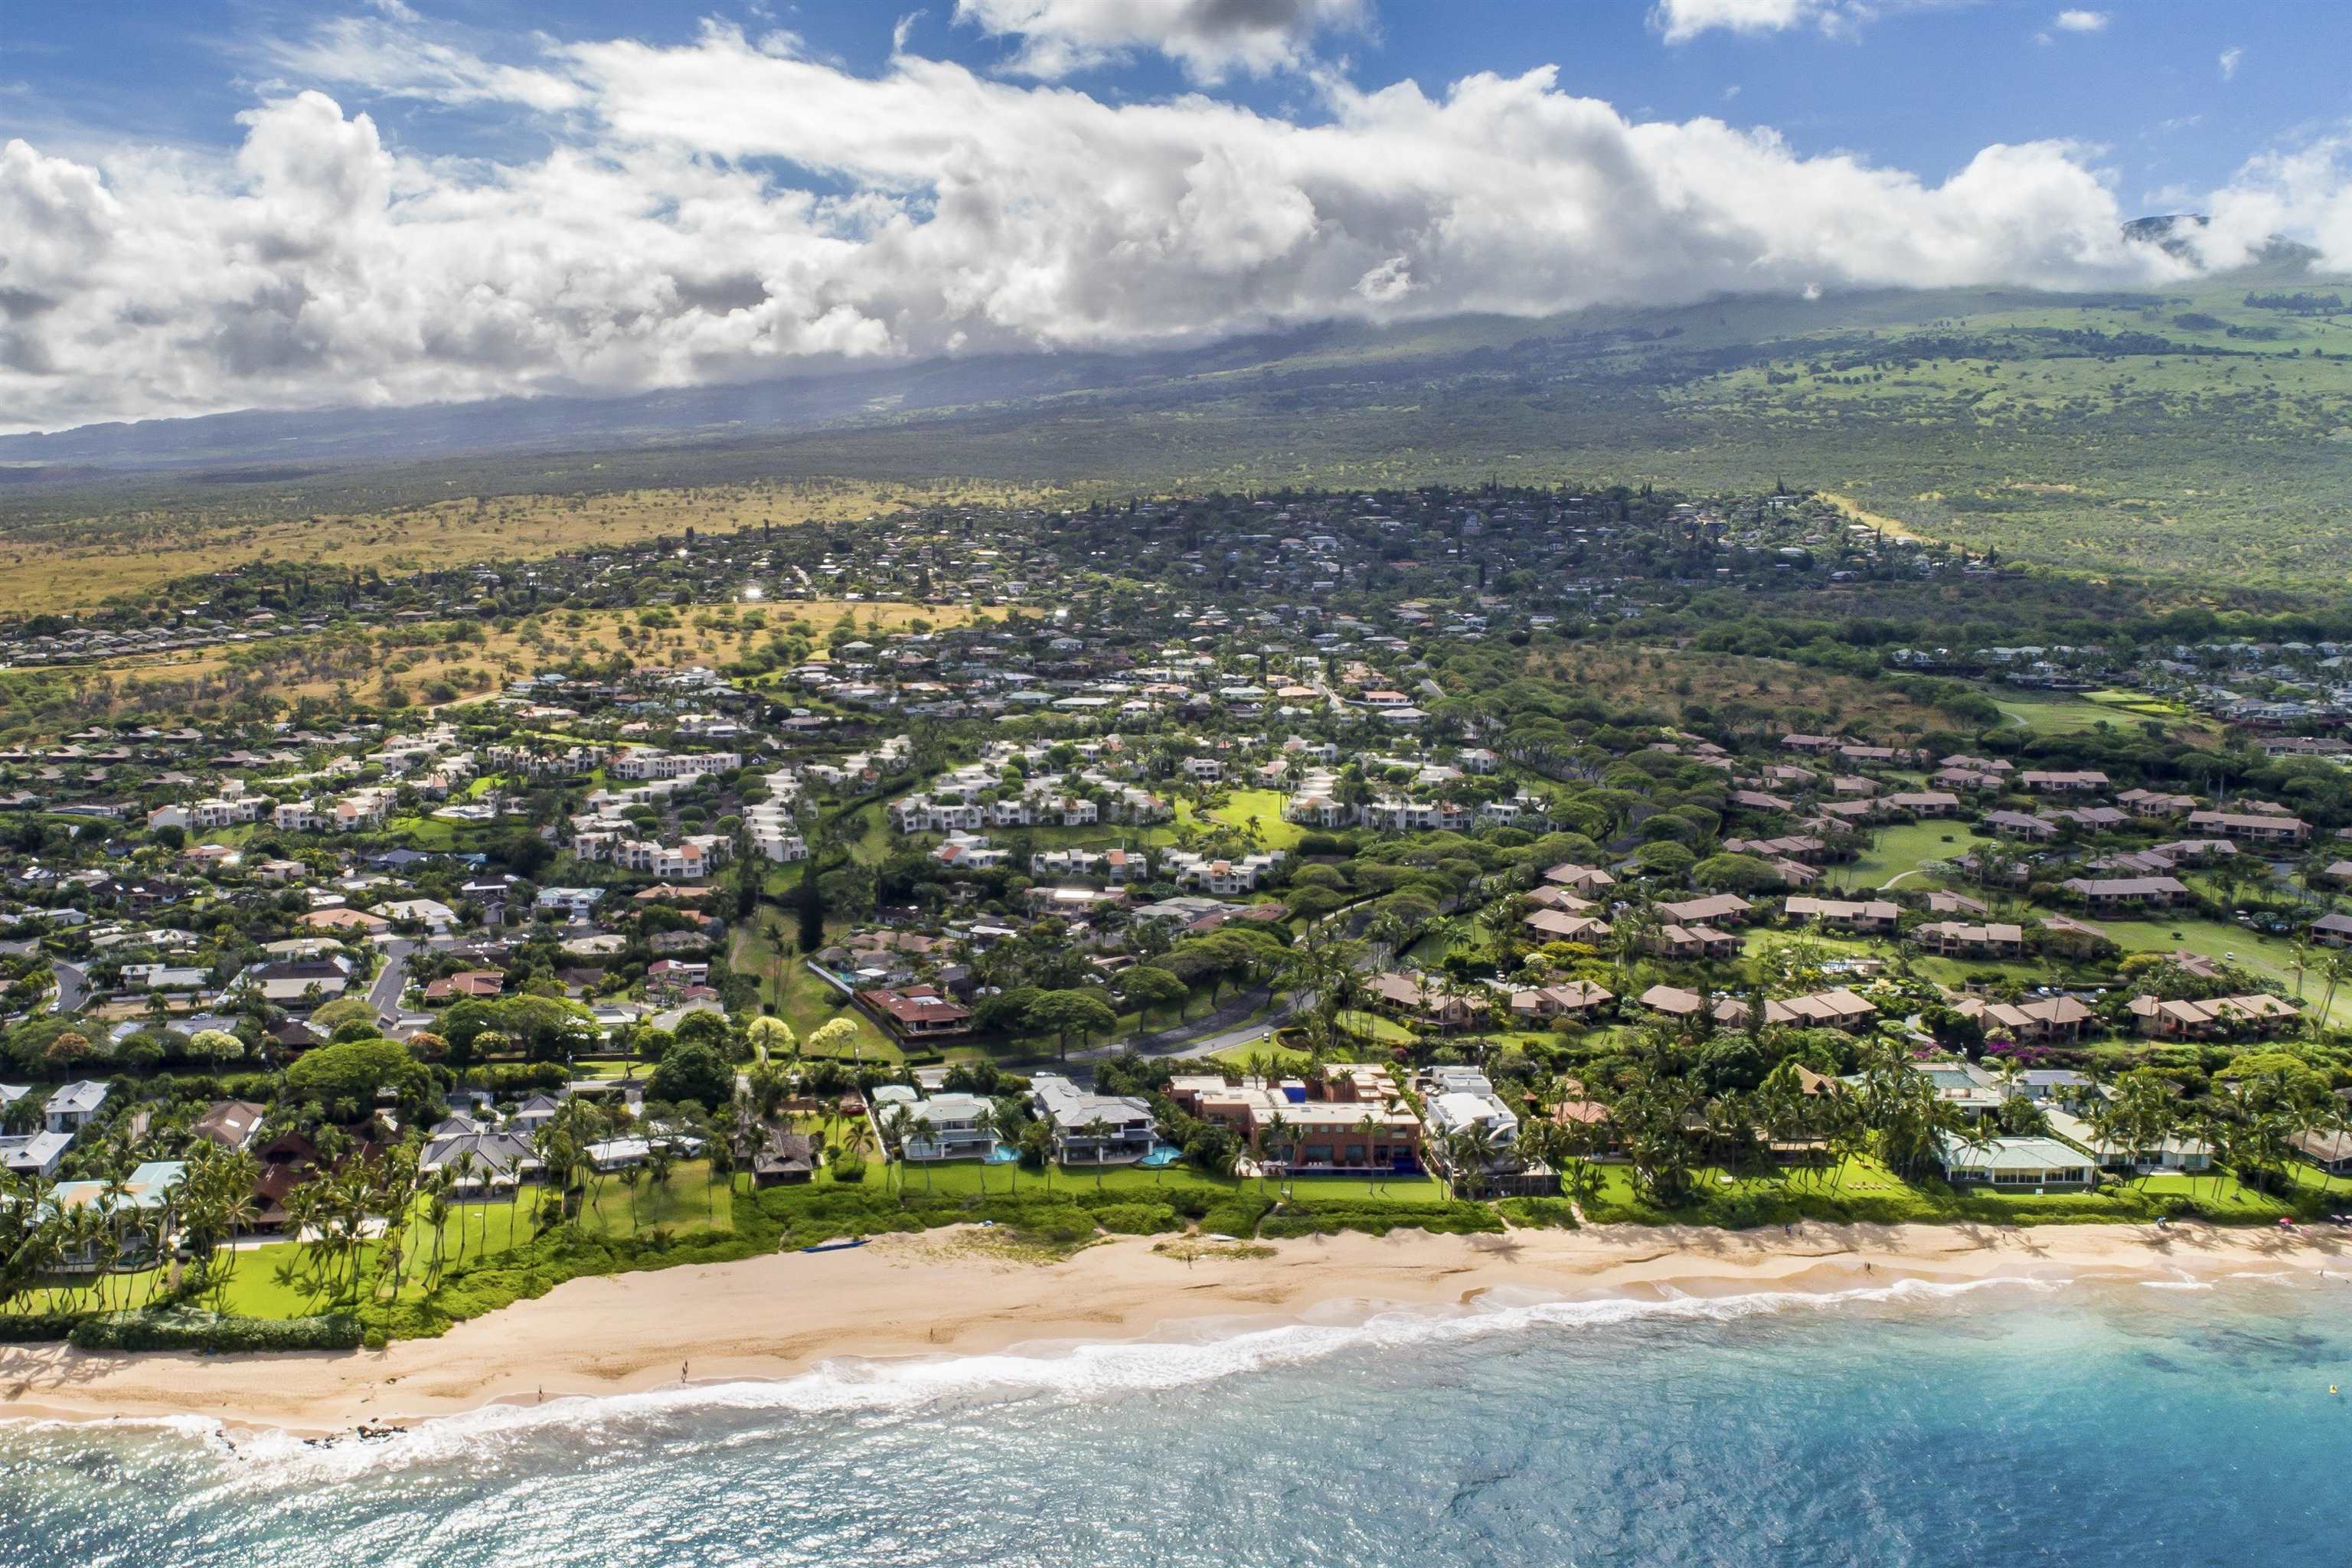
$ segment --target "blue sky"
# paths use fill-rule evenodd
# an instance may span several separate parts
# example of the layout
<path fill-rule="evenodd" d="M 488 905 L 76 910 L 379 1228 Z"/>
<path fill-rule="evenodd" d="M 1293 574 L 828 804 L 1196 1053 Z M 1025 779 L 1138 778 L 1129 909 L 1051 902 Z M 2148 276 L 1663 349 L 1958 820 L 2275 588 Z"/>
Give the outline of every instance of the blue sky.
<path fill-rule="evenodd" d="M 2101 146 L 2128 205 L 2156 209 L 2224 181 L 2249 156 L 2352 115 L 2352 7 L 2336 0 L 2124 0 L 2095 9 L 2106 24 L 2093 34 L 2053 29 L 2061 5 L 2005 0 L 1882 8 L 1874 17 L 1827 29 L 1810 22 L 1767 33 L 1719 29 L 1669 46 L 1650 0 L 1388 0 L 1362 28 L 1334 28 L 1319 41 L 1328 58 L 1367 86 L 1409 78 L 1433 93 L 1462 76 L 1557 65 L 1564 89 L 1606 100 L 1634 118 L 1714 117 L 1778 130 L 1802 152 L 1849 150 L 1930 176 L 1959 166 L 1988 142 L 2066 138 Z M 294 37 L 334 6 L 257 0 L 18 4 L 0 34 L 0 136 L 94 147 L 127 139 L 226 148 L 238 137 L 235 116 L 285 74 L 269 64 L 263 41 Z M 780 25 L 803 37 L 811 50 L 864 74 L 886 68 L 897 20 L 911 12 L 910 49 L 985 71 L 1013 55 L 1016 45 L 954 19 L 954 0 L 929 4 L 693 5 L 667 0 L 418 1 L 418 12 L 470 31 L 499 52 L 528 53 L 530 36 L 687 44 L 710 17 L 731 17 L 753 33 Z M 505 149 L 515 128 L 496 116 L 348 94 L 348 106 L 368 108 L 402 143 L 421 151 L 467 153 Z M 1196 89 L 1180 68 L 1145 50 L 1069 79 L 1095 95 L 1121 100 Z M 1313 117 L 1318 107 L 1293 75 L 1232 79 L 1211 90 L 1272 111 Z M 2219 61 L 2234 49 L 2238 63 L 2226 79 Z"/>
<path fill-rule="evenodd" d="M 1969 0 L 940 0 L 929 4 L 479 0 L 199 0 L 16 4 L 0 29 L 0 431 L 268 405 L 377 405 L 699 384 L 942 354 L 1158 346 L 1327 319 L 1398 321 L 1473 310 L 1530 316 L 1754 291 L 1805 297 L 1900 287 L 2147 288 L 2241 262 L 2279 233 L 2315 245 L 2330 270 L 2352 270 L 2352 9 L 2344 0 L 2116 0 L 2096 6 Z M 2189 257 L 2125 241 L 2125 219 L 2179 209 L 2214 215 Z"/>

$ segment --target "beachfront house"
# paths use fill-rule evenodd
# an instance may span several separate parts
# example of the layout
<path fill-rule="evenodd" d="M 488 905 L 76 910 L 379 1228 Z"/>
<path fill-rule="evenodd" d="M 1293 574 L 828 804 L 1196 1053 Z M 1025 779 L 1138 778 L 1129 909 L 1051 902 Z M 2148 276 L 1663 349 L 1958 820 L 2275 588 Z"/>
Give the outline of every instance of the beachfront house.
<path fill-rule="evenodd" d="M 1055 1158 L 1065 1164 L 1136 1163 L 1150 1156 L 1156 1147 L 1156 1128 L 1149 1102 L 1135 1097 L 1100 1095 L 1083 1090 L 1060 1074 L 1040 1073 L 1031 1079 L 1033 1110 L 1052 1128 Z"/>
<path fill-rule="evenodd" d="M 90 1272 L 105 1268 L 143 1268 L 169 1235 L 159 1235 L 169 1224 L 166 1207 L 170 1194 L 185 1180 L 185 1163 L 152 1161 L 137 1165 L 117 1188 L 113 1183 L 93 1180 L 65 1182 L 53 1188 L 43 1203 L 47 1213 L 62 1215 L 79 1210 L 93 1210 L 107 1222 L 102 1234 L 77 1242 L 68 1242 L 57 1253 L 55 1268 L 66 1272 Z"/>
<path fill-rule="evenodd" d="M 2102 1136 L 2089 1122 L 2064 1109 L 2051 1108 L 2045 1112 L 2052 1131 L 2062 1140 L 2095 1158 L 2104 1168 L 2139 1174 L 2206 1172 L 2211 1165 L 2210 1147 L 2200 1140 L 2168 1133 L 2152 1146 L 2123 1142 L 2112 1136 Z"/>
<path fill-rule="evenodd" d="M 983 1117 L 993 1118 L 994 1103 L 983 1097 L 965 1093 L 943 1092 L 905 1105 L 912 1122 L 901 1143 L 901 1157 L 909 1162 L 967 1159 L 987 1160 L 994 1154 L 999 1144 L 992 1127 L 984 1131 L 980 1124 Z"/>
<path fill-rule="evenodd" d="M 2099 1164 L 2095 1158 L 2054 1137 L 1998 1137 L 1979 1147 L 1949 1132 L 1938 1133 L 1938 1160 L 1947 1180 L 1956 1184 L 1987 1184 L 2000 1189 L 2041 1192 L 2052 1190 L 2083 1190 L 2096 1186 Z"/>

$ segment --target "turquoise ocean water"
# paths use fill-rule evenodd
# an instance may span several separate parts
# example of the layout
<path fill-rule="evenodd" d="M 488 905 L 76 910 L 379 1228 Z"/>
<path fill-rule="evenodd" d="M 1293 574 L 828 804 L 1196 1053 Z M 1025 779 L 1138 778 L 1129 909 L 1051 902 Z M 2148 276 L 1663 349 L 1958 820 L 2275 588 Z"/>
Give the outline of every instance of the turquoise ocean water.
<path fill-rule="evenodd" d="M 1894 1289 L 1843 1296 L 1562 1304 L 1491 1301 L 1474 1313 L 1357 1312 L 1294 1325 L 1205 1324 L 1180 1343 L 1075 1347 L 918 1364 L 836 1364 L 795 1380 L 481 1412 L 367 1447 L 247 1439 L 235 1451 L 200 1422 L 124 1428 L 0 1426 L 0 1566 L 183 1565 L 957 1564 L 2297 1564 L 2352 1563 L 2352 1283 L 2244 1278 L 2208 1286 L 2097 1283 Z"/>

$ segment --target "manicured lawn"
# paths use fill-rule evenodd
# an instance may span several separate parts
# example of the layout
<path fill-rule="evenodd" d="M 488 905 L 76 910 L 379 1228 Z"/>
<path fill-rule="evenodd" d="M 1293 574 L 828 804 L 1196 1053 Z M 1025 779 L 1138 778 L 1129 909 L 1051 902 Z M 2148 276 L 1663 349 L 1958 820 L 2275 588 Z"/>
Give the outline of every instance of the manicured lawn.
<path fill-rule="evenodd" d="M 280 1320 L 314 1315 L 331 1305 L 315 1287 L 307 1256 L 292 1242 L 280 1242 L 238 1251 L 221 1297 L 206 1296 L 205 1305 L 219 1301 L 220 1310 L 239 1315 Z M 12 1313 L 99 1310 L 101 1298 L 108 1306 L 140 1305 L 163 1285 L 158 1271 L 108 1276 L 101 1290 L 70 1283 L 32 1289 L 10 1307 Z"/>
<path fill-rule="evenodd" d="M 1924 885 L 1934 880 L 1915 875 L 1926 862 L 1950 859 L 1969 852 L 1974 842 L 1964 826 L 1949 820 L 1929 820 L 1879 828 L 1872 845 L 1854 863 L 1831 868 L 1830 879 L 1842 885 L 1857 889 L 1880 889 L 1891 886 Z"/>
<path fill-rule="evenodd" d="M 665 1185 L 654 1186 L 646 1177 L 632 1194 L 617 1173 L 604 1178 L 583 1217 L 583 1229 L 613 1237 L 626 1237 L 665 1227 L 680 1234 L 702 1230 L 731 1231 L 732 1219 L 723 1184 L 714 1186 L 709 1180 L 709 1162 L 698 1160 L 677 1164 Z"/>
<path fill-rule="evenodd" d="M 649 1076 L 650 1069 L 646 1063 L 619 1058 L 576 1059 L 571 1068 L 577 1079 L 619 1079 L 635 1076 Z"/>
<path fill-rule="evenodd" d="M 2290 1205 L 2241 1184 L 2233 1176 L 2162 1174 L 2107 1183 L 2095 1194 L 2078 1192 L 1996 1192 L 1981 1187 L 1949 1189 L 1938 1183 L 1916 1184 L 1906 1181 L 1874 1157 L 1850 1159 L 1834 1183 L 1822 1174 L 1780 1171 L 1741 1174 L 1729 1180 L 1718 1167 L 1698 1172 L 1699 1191 L 1723 1199 L 1784 1194 L 1793 1199 L 1901 1205 L 1897 1217 L 1926 1224 L 1949 1224 L 1994 1210 L 2011 1223 L 2069 1222 L 2138 1223 L 2152 1218 L 2167 1199 L 2191 1198 L 2210 1215 L 2224 1220 L 2270 1224 L 2293 1212 Z M 1676 1218 L 1675 1212 L 1652 1209 L 1636 1196 L 1628 1166 L 1601 1165 L 1597 1217 L 1639 1217 L 1649 1222 Z M 2306 1191 L 2317 1194 L 2316 1171 L 2297 1181 Z M 2352 1184 L 2337 1183 L 2348 1207 L 2352 1207 Z"/>
<path fill-rule="evenodd" d="M 1237 790 L 1231 793 L 1226 805 L 1210 813 L 1207 820 L 1253 832 L 1258 842 L 1265 847 L 1292 849 L 1305 835 L 1304 827 L 1282 819 L 1282 807 L 1287 796 L 1279 792 L 1268 790 Z M 1175 805 L 1176 819 L 1181 826 L 1195 820 L 1192 801 L 1180 799 Z"/>
<path fill-rule="evenodd" d="M 1045 1173 L 1012 1164 L 985 1167 L 975 1161 L 892 1166 L 894 1184 L 903 1170 L 910 1193 L 932 1192 L 958 1195 L 993 1193 L 1097 1190 L 1097 1173 L 1094 1166 L 1055 1167 L 1049 1183 Z M 1291 1195 L 1301 1200 L 1379 1200 L 1397 1202 L 1438 1202 L 1446 1195 L 1436 1182 L 1425 1175 L 1399 1176 L 1381 1183 L 1358 1177 L 1300 1175 L 1290 1180 Z M 1220 1192 L 1258 1192 L 1261 1184 L 1254 1179 L 1213 1177 L 1184 1165 L 1159 1172 L 1113 1165 L 1099 1172 L 1099 1191 L 1110 1194 L 1130 1194 L 1140 1199 L 1185 1186 L 1211 1188 Z M 863 1186 L 882 1192 L 882 1169 L 870 1164 Z M 1262 1185 L 1265 1196 L 1275 1196 L 1278 1184 L 1270 1178 Z"/>
<path fill-rule="evenodd" d="M 2094 731 L 2104 725 L 2117 730 L 2136 729 L 2137 720 L 2129 713 L 2092 702 L 2074 693 L 2026 691 L 2009 689 L 1995 699 L 1995 704 L 2010 723 L 2042 735 L 2070 735 Z"/>
<path fill-rule="evenodd" d="M 624 1237 L 665 1227 L 676 1234 L 732 1230 L 731 1208 L 723 1184 L 714 1187 L 708 1183 L 708 1161 L 677 1163 L 664 1184 L 656 1188 L 646 1176 L 632 1194 L 618 1172 L 591 1181 L 589 1200 L 579 1222 L 587 1234 Z M 537 1235 L 535 1211 L 544 1189 L 524 1186 L 517 1201 L 452 1202 L 441 1230 L 439 1255 L 445 1264 L 498 1255 L 528 1242 Z M 421 1200 L 412 1214 L 404 1240 L 409 1264 L 404 1300 L 425 1294 L 421 1267 L 436 1254 L 426 1205 Z"/>
<path fill-rule="evenodd" d="M 1417 1038 L 1411 1030 L 1394 1020 L 1370 1011 L 1349 1010 L 1338 1014 L 1336 1023 L 1340 1030 L 1373 1044 L 1384 1046 L 1410 1045 Z"/>
<path fill-rule="evenodd" d="M 1307 1052 L 1287 1050 L 1268 1039 L 1229 1048 L 1202 1059 L 1203 1064 L 1220 1068 L 1233 1074 L 1245 1074 L 1253 1070 L 1251 1064 L 1261 1058 L 1265 1058 L 1276 1077 L 1302 1075 L 1313 1058 Z"/>
<path fill-rule="evenodd" d="M 904 1055 L 882 1029 L 845 999 L 835 1005 L 839 993 L 808 970 L 792 942 L 793 930 L 784 912 L 762 905 L 753 920 L 737 928 L 730 961 L 736 972 L 757 978 L 761 1002 L 789 1024 L 803 1044 L 816 1028 L 837 1016 L 849 1019 L 859 1030 L 849 1056 L 855 1059 L 898 1061 Z"/>
<path fill-rule="evenodd" d="M 2294 944 L 2285 939 L 2265 936 L 2233 923 L 2182 915 L 2136 921 L 2100 918 L 2095 921 L 2127 952 L 2168 952 L 2182 949 L 2216 960 L 2232 963 L 2253 973 L 2278 981 L 2292 997 L 2296 984 L 2288 965 Z M 2326 983 L 2315 971 L 2306 973 L 2304 982 L 2304 1002 L 2308 1013 L 2315 1014 L 2326 994 Z M 2341 988 L 2326 1021 L 2337 1027 L 2352 1020 L 2352 988 Z"/>
<path fill-rule="evenodd" d="M 856 814 L 855 820 L 860 832 L 851 846 L 851 856 L 861 864 L 871 866 L 881 864 L 889 855 L 893 837 L 882 804 L 866 805 Z"/>

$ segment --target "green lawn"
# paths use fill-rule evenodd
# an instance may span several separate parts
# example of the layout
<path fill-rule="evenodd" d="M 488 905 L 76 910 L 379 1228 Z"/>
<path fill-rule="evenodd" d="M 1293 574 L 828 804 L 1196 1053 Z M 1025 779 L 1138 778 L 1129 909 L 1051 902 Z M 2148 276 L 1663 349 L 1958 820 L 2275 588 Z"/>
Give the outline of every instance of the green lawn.
<path fill-rule="evenodd" d="M 2093 702 L 2077 694 L 2003 689 L 1994 701 L 2009 724 L 2027 729 L 2039 735 L 2070 735 L 2098 730 L 2102 725 L 2120 731 L 2137 727 L 2137 717 L 2109 706 Z"/>
<path fill-rule="evenodd" d="M 888 857 L 894 837 L 882 804 L 875 803 L 860 808 L 854 819 L 858 828 L 857 836 L 850 847 L 852 857 L 861 864 L 870 866 L 880 865 Z"/>
<path fill-rule="evenodd" d="M 1282 808 L 1287 797 L 1281 792 L 1267 790 L 1234 790 L 1230 795 L 1226 805 L 1210 813 L 1208 820 L 1254 832 L 1258 842 L 1267 848 L 1294 848 L 1305 835 L 1305 828 L 1283 819 Z M 1177 823 L 1181 826 L 1195 820 L 1191 800 L 1178 799 L 1175 807 Z"/>
<path fill-rule="evenodd" d="M 1153 1172 L 1129 1166 L 1055 1168 L 1050 1176 L 1013 1164 L 990 1166 L 969 1161 L 891 1166 L 893 1184 L 903 1171 L 909 1192 L 961 1195 L 990 1193 L 1098 1190 L 1110 1194 L 1129 1194 L 1141 1197 L 1187 1186 L 1213 1188 L 1221 1193 L 1261 1191 L 1259 1182 L 1237 1177 L 1217 1178 L 1183 1165 Z M 1290 1180 L 1291 1196 L 1312 1200 L 1376 1200 L 1417 1203 L 1441 1201 L 1447 1195 L 1437 1183 L 1426 1175 L 1401 1176 L 1382 1183 L 1358 1177 L 1302 1175 Z M 863 1186 L 882 1192 L 882 1167 L 871 1164 Z M 1271 1179 L 1262 1184 L 1265 1196 L 1275 1196 L 1278 1184 Z"/>
<path fill-rule="evenodd" d="M 1416 1038 L 1412 1031 L 1391 1018 L 1370 1011 L 1349 1010 L 1339 1013 L 1335 1021 L 1339 1030 L 1372 1044 L 1382 1046 L 1411 1045 Z"/>
<path fill-rule="evenodd" d="M 1836 1211 L 1852 1205 L 1853 1218 L 1951 1224 L 1972 1218 L 2007 1223 L 2135 1223 L 2152 1219 L 2168 1199 L 2192 1198 L 2210 1220 L 2265 1225 L 2294 1213 L 2293 1205 L 2242 1185 L 2232 1176 L 2165 1174 L 2105 1184 L 2096 1194 L 1999 1192 L 1975 1187 L 1953 1190 L 1938 1182 L 1909 1183 L 1873 1157 L 1848 1160 L 1834 1182 L 1822 1175 L 1777 1170 L 1736 1175 L 1712 1166 L 1696 1173 L 1701 1194 L 1716 1204 L 1787 1198 L 1815 1210 L 1820 1218 L 1841 1217 Z M 1628 1166 L 1599 1165 L 1600 1194 L 1588 1206 L 1588 1217 L 1655 1223 L 1707 1218 L 1705 1215 L 1656 1209 L 1636 1195 Z M 2317 1173 L 2305 1170 L 2297 1174 L 2298 1186 L 2317 1195 Z M 2338 1183 L 2333 1188 L 2352 1201 L 2352 1184 Z"/>
<path fill-rule="evenodd" d="M 2288 965 L 2294 944 L 2286 939 L 2265 936 L 2233 923 L 2183 915 L 2133 921 L 2101 918 L 2095 921 L 2127 952 L 2168 952 L 2182 949 L 2216 960 L 2232 963 L 2253 973 L 2279 982 L 2292 997 L 2296 984 Z M 2315 971 L 2304 976 L 2304 1001 L 2309 1013 L 2316 1014 L 2326 986 Z M 2352 990 L 2341 989 L 2326 1021 L 2338 1027 L 2352 1020 Z"/>
<path fill-rule="evenodd" d="M 1927 885 L 1935 879 L 1915 876 L 1926 862 L 1952 858 L 1969 852 L 1975 842 L 1964 826 L 1951 820 L 1931 820 L 1892 826 L 1877 830 L 1872 846 L 1854 862 L 1830 869 L 1830 879 L 1841 885 L 1856 889 L 1882 889 L 1893 886 Z"/>
<path fill-rule="evenodd" d="M 1313 1060 L 1307 1053 L 1285 1049 L 1269 1038 L 1226 1049 L 1202 1059 L 1202 1065 L 1215 1068 L 1235 1075 L 1246 1074 L 1253 1070 L 1251 1063 L 1258 1058 L 1266 1058 L 1276 1077 L 1301 1075 Z"/>
<path fill-rule="evenodd" d="M 787 913 L 763 905 L 752 919 L 736 928 L 730 962 L 736 972 L 757 979 L 761 1002 L 789 1024 L 803 1043 L 818 1027 L 837 1016 L 849 1019 L 859 1030 L 851 1055 L 854 1059 L 902 1060 L 904 1055 L 888 1036 L 854 1005 L 835 1004 L 840 993 L 807 970 L 793 942 L 793 931 Z"/>

